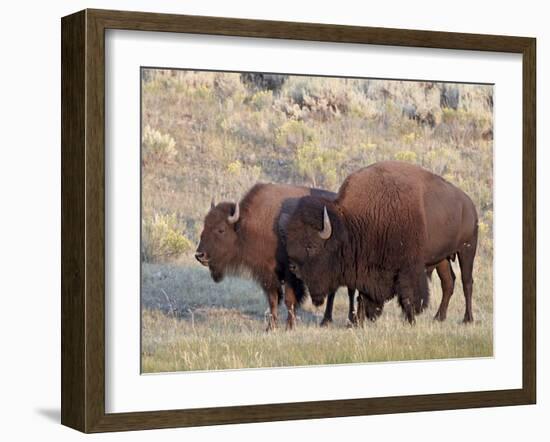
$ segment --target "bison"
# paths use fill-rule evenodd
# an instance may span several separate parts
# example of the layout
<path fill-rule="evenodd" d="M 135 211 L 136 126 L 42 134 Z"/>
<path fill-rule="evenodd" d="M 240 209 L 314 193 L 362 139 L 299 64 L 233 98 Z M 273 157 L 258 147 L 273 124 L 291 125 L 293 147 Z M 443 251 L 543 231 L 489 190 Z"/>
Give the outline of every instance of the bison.
<path fill-rule="evenodd" d="M 279 233 L 279 219 L 282 213 L 288 215 L 296 206 L 295 202 L 305 196 L 320 197 L 330 201 L 336 194 L 322 190 L 296 186 L 259 183 L 252 187 L 238 204 L 227 202 L 212 205 L 204 221 L 204 226 L 195 256 L 200 263 L 209 268 L 212 279 L 217 282 L 221 281 L 226 274 L 238 275 L 246 272 L 261 286 L 267 297 L 270 311 L 268 331 L 276 327 L 278 303 L 284 298 L 288 310 L 287 327 L 292 328 L 295 323 L 295 308 L 304 300 L 305 292 L 304 283 L 289 271 L 286 251 Z M 321 326 L 332 321 L 332 305 L 335 294 L 333 290 L 328 296 L 328 300 Z M 349 289 L 348 293 L 350 305 L 349 316 L 350 321 L 355 321 L 354 302 L 354 289 Z"/>
<path fill-rule="evenodd" d="M 290 270 L 308 285 L 312 299 L 318 300 L 342 285 L 355 287 L 359 290 L 366 314 L 374 318 L 381 313 L 384 303 L 396 295 L 407 320 L 414 324 L 416 314 L 427 306 L 429 295 L 426 270 L 445 262 L 457 255 L 459 260 L 466 306 L 464 322 L 472 322 L 472 271 L 476 251 L 478 230 L 476 209 L 470 198 L 462 191 L 442 178 L 420 167 L 402 162 L 388 161 L 373 164 L 350 175 L 341 186 L 335 200 L 331 201 L 315 196 L 307 196 L 300 199 L 286 226 L 286 243 Z M 447 288 L 438 314 L 440 319 L 444 319 L 450 295 Z"/>

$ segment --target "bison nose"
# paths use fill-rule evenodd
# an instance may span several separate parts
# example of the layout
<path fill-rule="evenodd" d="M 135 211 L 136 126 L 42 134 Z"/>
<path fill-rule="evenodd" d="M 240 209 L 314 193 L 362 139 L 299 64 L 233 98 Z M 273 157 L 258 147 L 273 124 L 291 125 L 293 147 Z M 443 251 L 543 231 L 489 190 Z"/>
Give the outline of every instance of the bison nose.
<path fill-rule="evenodd" d="M 206 253 L 202 252 L 197 252 L 195 253 L 195 257 L 201 264 L 205 265 L 206 264 L 208 260 L 207 261 Z"/>

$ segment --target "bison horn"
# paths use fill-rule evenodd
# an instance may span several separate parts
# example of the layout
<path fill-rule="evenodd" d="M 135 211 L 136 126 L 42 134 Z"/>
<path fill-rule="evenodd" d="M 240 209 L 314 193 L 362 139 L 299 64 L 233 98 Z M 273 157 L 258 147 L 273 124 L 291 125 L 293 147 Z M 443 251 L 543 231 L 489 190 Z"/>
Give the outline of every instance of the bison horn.
<path fill-rule="evenodd" d="M 332 233 L 332 228 L 329 216 L 325 205 L 323 213 L 323 230 L 319 232 L 319 236 L 324 240 L 325 240 L 329 239 Z"/>
<path fill-rule="evenodd" d="M 234 224 L 239 220 L 240 214 L 239 203 L 236 203 L 235 206 L 235 210 L 233 214 L 233 215 L 228 216 L 228 218 L 227 219 L 230 224 Z"/>
<path fill-rule="evenodd" d="M 210 206 L 210 210 L 211 209 L 215 208 L 215 202 L 214 198 L 212 198 Z"/>

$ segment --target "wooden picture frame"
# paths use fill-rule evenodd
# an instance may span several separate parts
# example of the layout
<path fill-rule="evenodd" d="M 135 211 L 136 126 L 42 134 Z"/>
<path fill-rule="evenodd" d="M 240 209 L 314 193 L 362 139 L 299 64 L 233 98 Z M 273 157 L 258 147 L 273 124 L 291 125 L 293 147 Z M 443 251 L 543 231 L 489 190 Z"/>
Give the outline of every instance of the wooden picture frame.
<path fill-rule="evenodd" d="M 86 432 L 97 432 L 333 417 L 528 404 L 536 403 L 536 73 L 536 42 L 534 38 L 300 23 L 99 10 L 85 10 L 62 18 L 62 304 L 62 424 Z M 315 41 L 516 53 L 522 55 L 523 75 L 523 335 L 523 380 L 521 389 L 484 391 L 259 405 L 121 413 L 105 413 L 105 82 L 105 29 L 115 29 Z"/>

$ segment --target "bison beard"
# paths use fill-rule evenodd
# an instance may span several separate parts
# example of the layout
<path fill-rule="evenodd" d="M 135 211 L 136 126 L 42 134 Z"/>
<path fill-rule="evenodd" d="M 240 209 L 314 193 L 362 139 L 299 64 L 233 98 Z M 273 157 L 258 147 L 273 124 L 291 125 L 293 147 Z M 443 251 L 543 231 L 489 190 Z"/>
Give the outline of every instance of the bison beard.
<path fill-rule="evenodd" d="M 329 201 L 314 197 L 302 197 L 286 227 L 288 258 L 308 287 L 313 298 L 318 298 L 341 285 L 354 286 L 360 291 L 361 304 L 367 316 L 374 320 L 381 312 L 384 303 L 395 295 L 408 321 L 413 324 L 415 315 L 428 305 L 429 294 L 426 271 L 447 262 L 449 257 L 458 254 L 461 267 L 466 304 L 465 323 L 472 320 L 471 307 L 472 269 L 477 241 L 477 216 L 472 202 L 464 193 L 444 180 L 416 166 L 398 162 L 385 162 L 372 165 L 349 176 L 341 187 L 336 200 Z M 440 310 L 440 319 L 444 319 L 450 294 L 446 291 Z M 448 273 L 453 271 L 442 267 Z"/>

